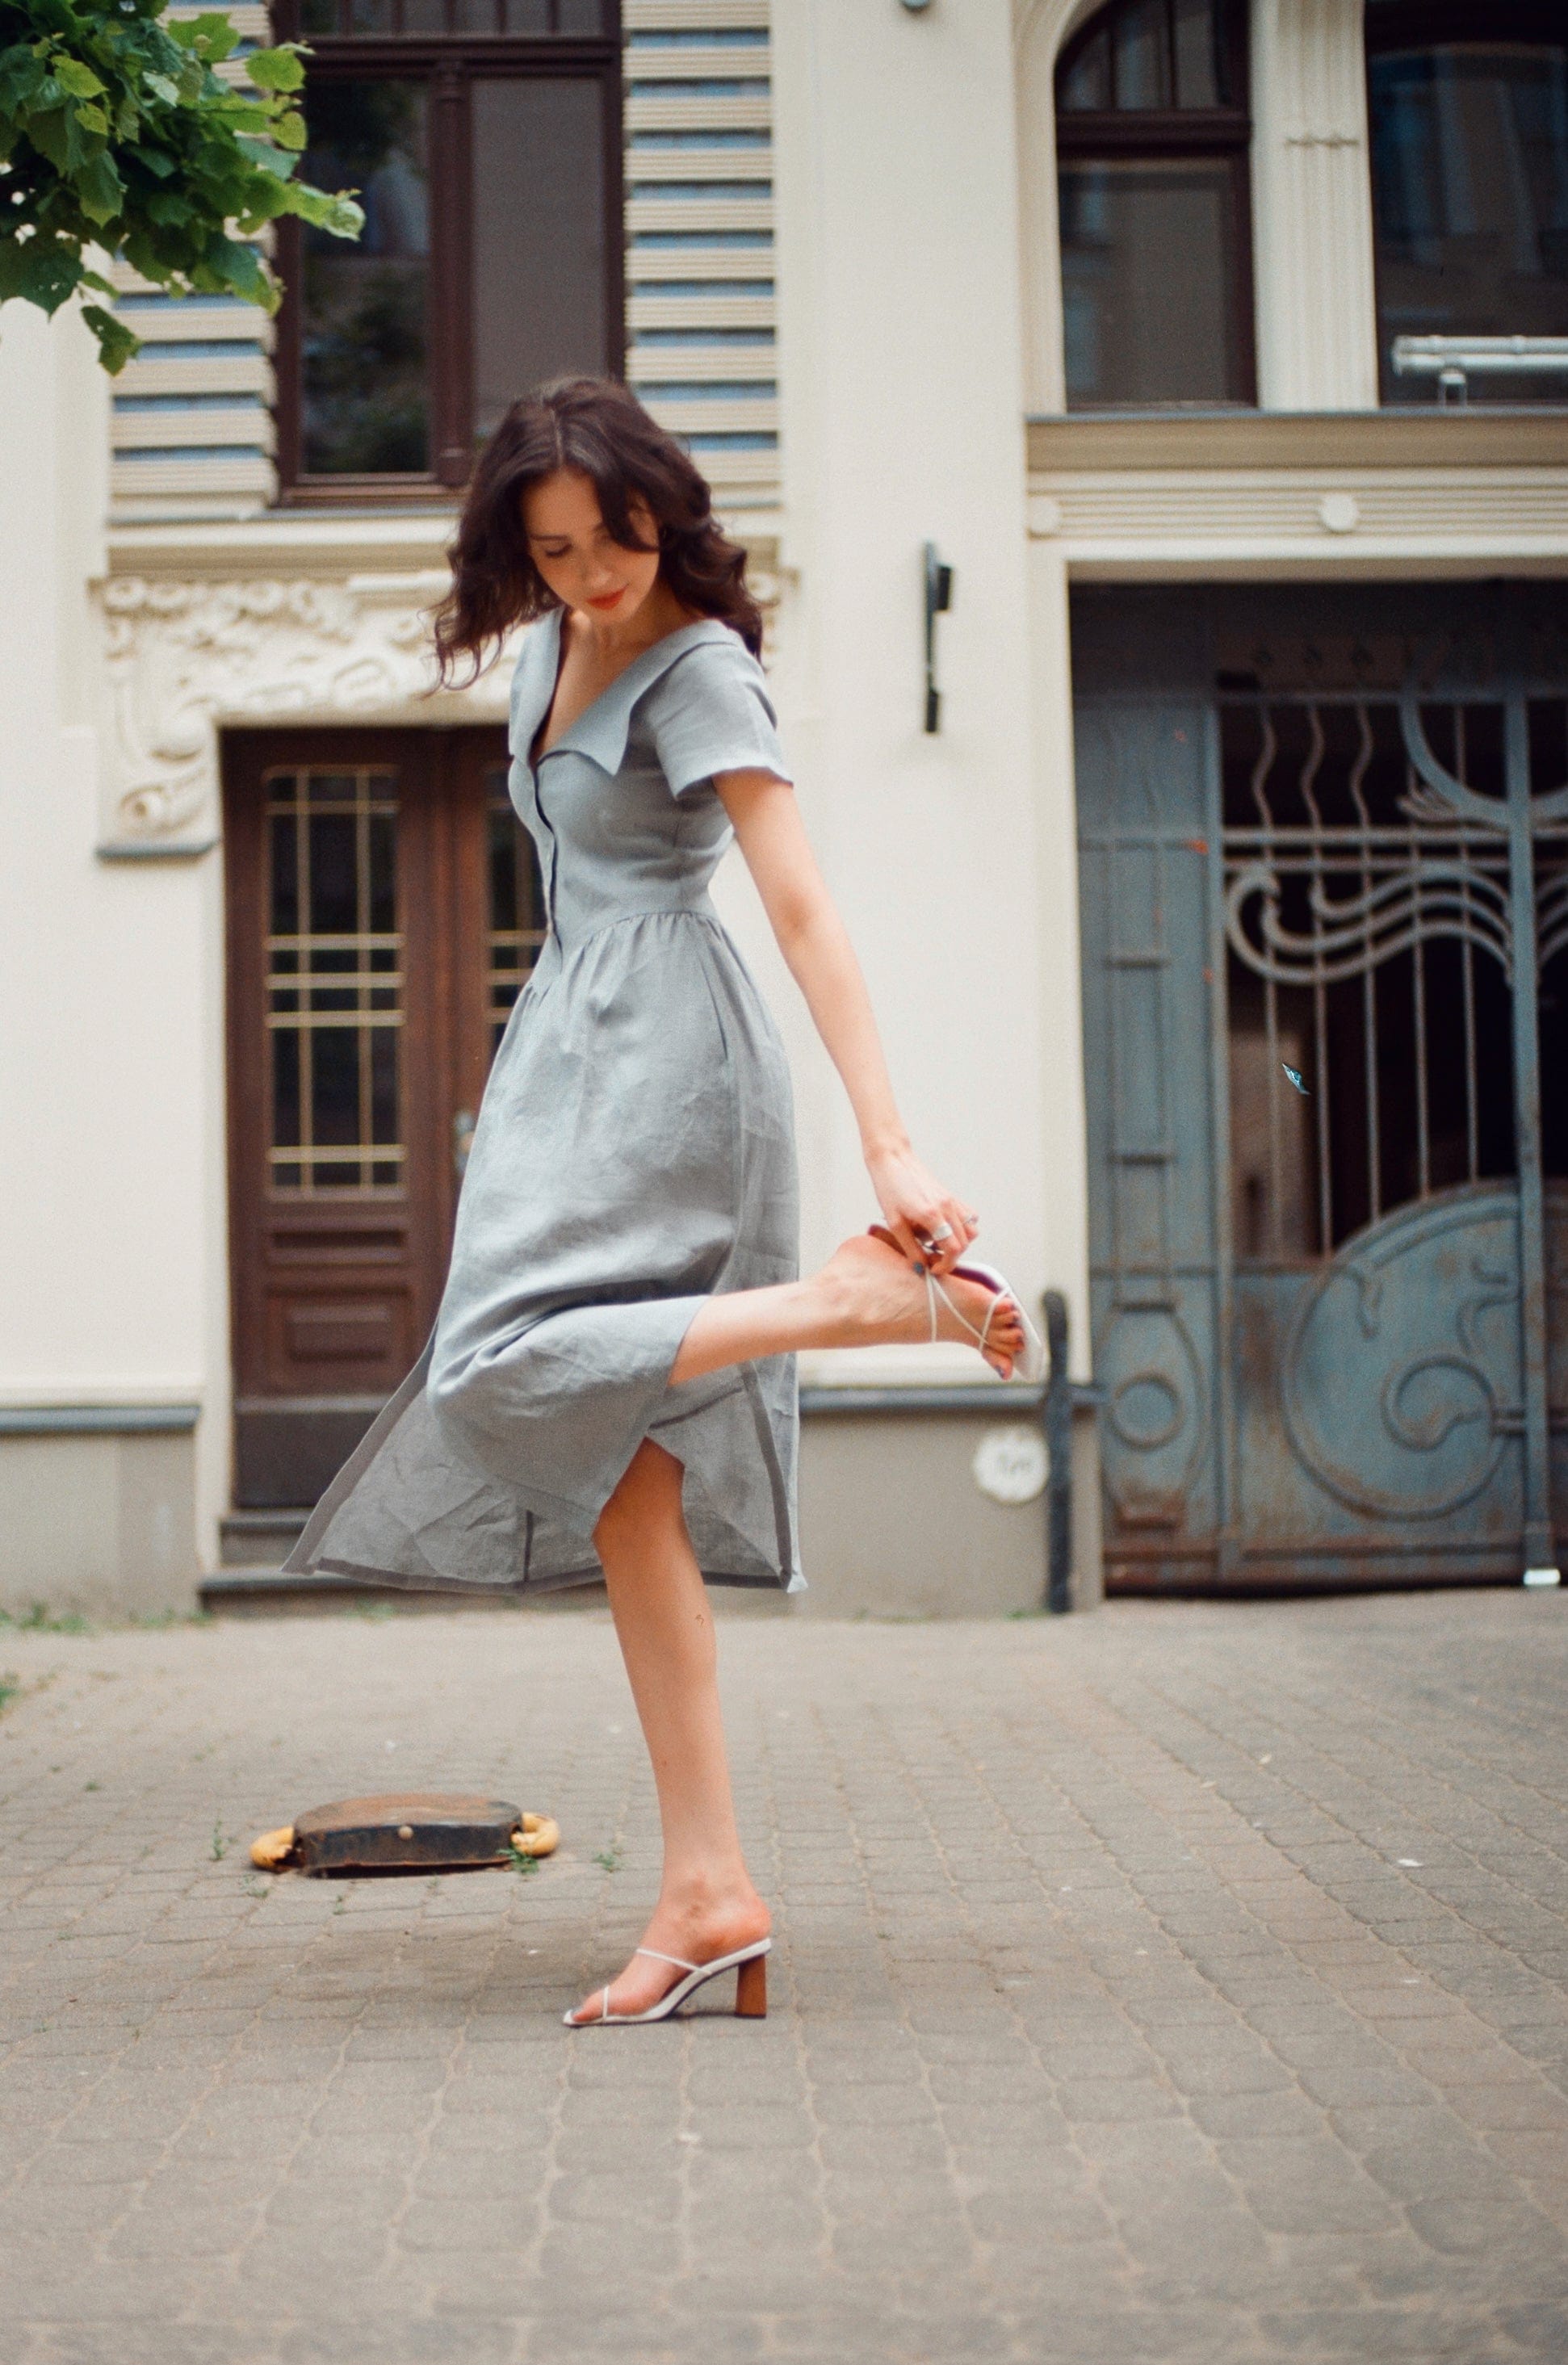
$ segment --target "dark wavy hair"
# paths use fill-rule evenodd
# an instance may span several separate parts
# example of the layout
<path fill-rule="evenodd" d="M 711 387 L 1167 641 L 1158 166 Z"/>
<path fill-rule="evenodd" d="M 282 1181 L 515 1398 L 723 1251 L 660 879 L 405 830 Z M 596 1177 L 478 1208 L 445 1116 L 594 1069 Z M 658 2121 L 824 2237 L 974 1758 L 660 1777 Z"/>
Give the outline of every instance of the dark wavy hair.
<path fill-rule="evenodd" d="M 732 625 L 754 655 L 760 655 L 763 619 L 745 582 L 745 553 L 725 536 L 713 518 L 710 488 L 688 454 L 622 385 L 608 379 L 573 378 L 550 381 L 513 405 L 483 447 L 451 549 L 453 588 L 435 613 L 434 640 L 441 685 L 452 685 L 463 659 L 472 662 L 474 680 L 512 625 L 537 618 L 560 604 L 545 584 L 529 553 L 522 499 L 531 487 L 561 469 L 577 470 L 592 480 L 605 524 L 622 548 L 647 551 L 655 546 L 640 539 L 630 516 L 633 501 L 644 500 L 655 521 L 661 577 L 683 605 Z"/>

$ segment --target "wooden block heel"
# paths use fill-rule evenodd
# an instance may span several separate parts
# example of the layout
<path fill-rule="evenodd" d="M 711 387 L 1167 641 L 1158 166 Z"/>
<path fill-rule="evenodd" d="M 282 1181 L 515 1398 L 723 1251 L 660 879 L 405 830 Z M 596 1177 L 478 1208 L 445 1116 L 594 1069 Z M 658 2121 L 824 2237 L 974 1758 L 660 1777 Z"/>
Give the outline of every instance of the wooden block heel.
<path fill-rule="evenodd" d="M 735 1967 L 737 1974 L 735 2014 L 745 2017 L 767 2017 L 766 1959 L 771 1942 L 767 1937 L 699 1966 L 644 1945 L 634 1952 L 668 1964 L 686 1976 L 678 1978 L 663 1998 L 642 2013 L 622 2014 L 610 2012 L 609 1987 L 599 1990 L 599 2011 L 590 2018 L 578 2019 L 572 2012 L 564 2015 L 566 2025 L 577 2028 L 645 2024 L 670 2017 L 700 1986 Z"/>
<path fill-rule="evenodd" d="M 766 1956 L 758 1955 L 741 1964 L 738 1969 L 735 2007 L 735 2016 L 762 2018 L 767 2016 L 767 1975 Z"/>

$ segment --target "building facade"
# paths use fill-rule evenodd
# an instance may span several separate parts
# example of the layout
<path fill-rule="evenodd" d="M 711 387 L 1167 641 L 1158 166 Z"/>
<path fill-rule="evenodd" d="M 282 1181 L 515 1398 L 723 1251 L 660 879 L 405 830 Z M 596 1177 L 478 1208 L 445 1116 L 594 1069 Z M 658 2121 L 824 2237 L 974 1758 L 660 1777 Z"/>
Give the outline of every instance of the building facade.
<path fill-rule="evenodd" d="M 1074 1377 L 1075 1590 L 1511 1577 L 1554 1569 L 1568 1501 L 1568 35 L 1526 0 L 280 0 L 271 26 L 311 42 L 309 176 L 365 192 L 360 247 L 284 239 L 282 315 L 120 286 L 142 353 L 112 384 L 77 324 L 6 307 L 0 331 L 8 665 L 0 682 L 6 1282 L 0 1335 L 0 1597 L 10 1609 L 188 1608 L 202 1575 L 263 1571 L 421 1345 L 489 1048 L 539 939 L 532 869 L 504 807 L 506 665 L 465 691 L 431 695 L 425 626 L 471 451 L 516 390 L 558 369 L 620 370 L 704 466 L 769 613 L 769 661 L 807 820 L 867 969 L 916 1143 L 982 1213 L 985 1247 L 1029 1296 L 1063 1295 Z M 1033 1401 L 991 1385 L 963 1350 L 804 1359 L 808 1609 L 999 1612 L 1040 1599 L 1047 1547 Z M 843 1100 L 733 862 L 722 902 L 778 1014 L 795 1064 L 808 1261 L 874 1214 Z"/>

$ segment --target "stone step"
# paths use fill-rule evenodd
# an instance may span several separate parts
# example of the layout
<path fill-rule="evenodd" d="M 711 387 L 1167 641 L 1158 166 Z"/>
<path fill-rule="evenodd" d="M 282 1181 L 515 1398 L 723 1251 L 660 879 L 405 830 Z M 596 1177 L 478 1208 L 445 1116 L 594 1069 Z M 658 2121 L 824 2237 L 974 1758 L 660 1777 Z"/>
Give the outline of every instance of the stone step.
<path fill-rule="evenodd" d="M 221 1568 L 259 1568 L 276 1571 L 288 1555 L 310 1515 L 308 1507 L 233 1510 L 219 1521 L 219 1560 Z"/>
<path fill-rule="evenodd" d="M 504 1589 L 472 1588 L 422 1592 L 365 1584 L 331 1574 L 294 1575 L 275 1565 L 223 1566 L 200 1579 L 196 1591 L 202 1611 L 214 1616 L 274 1616 L 282 1614 L 340 1614 L 353 1610 L 396 1609 L 400 1612 L 445 1612 L 515 1605 L 518 1597 Z M 602 1587 L 588 1586 L 564 1595 L 540 1597 L 539 1607 L 582 1607 L 605 1600 Z"/>

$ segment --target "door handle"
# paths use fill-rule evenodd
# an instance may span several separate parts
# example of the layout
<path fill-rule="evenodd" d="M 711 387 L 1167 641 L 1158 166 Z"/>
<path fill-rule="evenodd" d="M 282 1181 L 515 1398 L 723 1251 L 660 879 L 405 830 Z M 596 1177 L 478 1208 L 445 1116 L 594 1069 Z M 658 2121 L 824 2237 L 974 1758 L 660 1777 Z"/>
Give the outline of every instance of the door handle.
<path fill-rule="evenodd" d="M 460 1182 L 465 1174 L 473 1141 L 476 1123 L 475 1112 L 462 1108 L 453 1117 L 453 1160 L 454 1172 Z"/>

